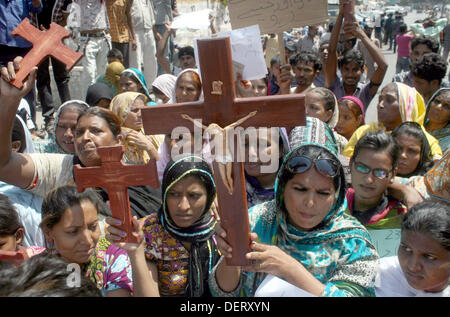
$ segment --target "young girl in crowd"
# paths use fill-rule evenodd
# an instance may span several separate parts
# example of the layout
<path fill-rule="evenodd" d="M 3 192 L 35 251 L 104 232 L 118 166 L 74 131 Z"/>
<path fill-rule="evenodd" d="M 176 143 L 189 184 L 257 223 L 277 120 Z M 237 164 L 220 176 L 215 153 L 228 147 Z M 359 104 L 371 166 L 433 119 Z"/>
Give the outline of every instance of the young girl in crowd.
<path fill-rule="evenodd" d="M 285 158 L 277 177 L 274 200 L 255 206 L 249 210 L 249 218 L 251 233 L 251 252 L 246 255 L 251 264 L 243 267 L 227 265 L 223 257 L 231 257 L 233 251 L 226 241 L 228 236 L 220 224 L 216 225 L 218 246 L 223 255 L 221 260 L 210 275 L 210 286 L 214 296 L 252 296 L 268 274 L 281 279 L 315 296 L 374 296 L 373 284 L 376 274 L 378 255 L 366 229 L 355 219 L 345 214 L 345 182 L 343 169 L 337 157 L 336 145 L 330 147 L 313 143 L 306 143 L 292 150 Z M 277 293 L 282 294 L 283 290 L 279 289 Z"/>
<path fill-rule="evenodd" d="M 177 77 L 173 75 L 169 74 L 162 74 L 156 78 L 152 84 L 152 90 L 157 99 L 158 99 L 164 104 L 168 103 L 172 95 L 172 91 L 174 90 L 175 84 Z"/>
<path fill-rule="evenodd" d="M 424 126 L 428 132 L 437 139 L 443 152 L 445 152 L 450 146 L 450 88 L 441 88 L 433 95 L 428 103 Z"/>
<path fill-rule="evenodd" d="M 434 164 L 430 147 L 424 131 L 418 123 L 414 122 L 404 122 L 391 133 L 395 141 L 398 145 L 400 149 L 400 153 L 397 176 L 407 178 L 412 177 L 410 176 L 424 175 Z"/>
<path fill-rule="evenodd" d="M 121 242 L 117 244 L 128 251 L 133 268 L 134 280 L 135 296 L 184 296 L 193 297 L 210 296 L 210 291 L 208 285 L 208 277 L 220 258 L 215 242 L 214 229 L 216 222 L 215 218 L 211 215 L 210 210 L 216 195 L 216 189 L 211 168 L 208 163 L 201 158 L 190 154 L 185 154 L 183 158 L 169 162 L 164 174 L 162 188 L 162 205 L 157 214 L 153 214 L 141 220 L 141 224 L 135 219 L 135 234 L 141 238 L 141 243 L 137 244 Z M 118 224 L 114 218 L 108 218 L 108 239 L 114 242 L 127 234 L 114 226 Z"/>
<path fill-rule="evenodd" d="M 127 68 L 120 74 L 120 78 L 121 92 L 138 92 L 144 94 L 147 98 L 148 102 L 147 105 L 153 105 L 157 104 L 153 102 L 144 76 L 142 72 L 135 68 Z"/>
<path fill-rule="evenodd" d="M 26 257 L 30 257 L 45 250 L 41 247 L 30 247 L 24 248 L 25 229 L 20 221 L 19 216 L 14 207 L 6 195 L 0 194 L 0 251 L 6 251 L 15 252 L 21 250 L 26 254 Z"/>
<path fill-rule="evenodd" d="M 247 195 L 248 208 L 263 202 L 274 199 L 274 187 L 276 176 L 281 165 L 284 155 L 289 152 L 289 142 L 285 129 L 281 128 L 273 128 L 267 129 L 267 133 L 262 134 L 257 129 L 257 138 L 250 139 L 250 136 L 246 136 L 245 143 L 245 148 L 246 152 L 244 165 L 245 183 Z M 271 172 L 264 170 L 271 167 L 274 162 L 264 160 L 272 157 L 272 151 L 277 151 L 278 155 L 278 162 Z"/>
<path fill-rule="evenodd" d="M 46 252 L 58 255 L 70 263 L 80 264 L 81 269 L 102 292 L 104 296 L 130 296 L 132 291 L 132 275 L 131 266 L 126 251 L 119 248 L 105 239 L 100 237 L 101 233 L 99 224 L 98 213 L 105 214 L 106 206 L 99 195 L 89 188 L 79 194 L 75 186 L 63 186 L 49 192 L 42 203 L 42 218 L 41 227 L 44 233 L 48 247 Z"/>
<path fill-rule="evenodd" d="M 367 134 L 360 139 L 357 144 L 353 155 L 350 161 L 351 171 L 351 178 L 352 188 L 348 188 L 346 196 L 348 205 L 346 212 L 358 219 L 368 229 L 389 229 L 400 228 L 401 222 L 401 218 L 407 209 L 403 204 L 387 195 L 387 188 L 396 175 L 399 158 L 399 148 L 391 136 L 382 132 L 374 132 Z"/>
<path fill-rule="evenodd" d="M 380 265 L 375 285 L 376 296 L 383 297 L 450 297 L 450 291 L 449 283 L 450 277 L 450 242 L 449 238 L 450 224 L 450 204 L 431 200 L 418 204 L 409 210 L 403 219 L 402 226 L 401 241 L 397 256 L 381 258 Z"/>
<path fill-rule="evenodd" d="M 401 83 L 395 82 L 387 85 L 381 90 L 378 105 L 378 121 L 360 127 L 354 132 L 347 145 L 343 153 L 344 156 L 349 157 L 353 155 L 354 148 L 358 140 L 364 135 L 369 132 L 382 131 L 390 133 L 403 122 L 412 121 L 418 123 L 425 130 L 423 126 L 425 115 L 425 107 L 423 97 L 413 88 Z M 442 156 L 442 152 L 438 142 L 433 136 L 425 132 L 428 141 L 433 155 L 433 160 L 439 160 Z"/>
<path fill-rule="evenodd" d="M 364 106 L 361 101 L 357 97 L 351 96 L 345 96 L 338 100 L 339 116 L 339 120 L 335 128 L 336 132 L 345 137 L 348 141 L 352 137 L 353 133 L 361 126 L 365 124 L 364 113 Z"/>
<path fill-rule="evenodd" d="M 310 90 L 305 94 L 305 114 L 308 116 L 317 118 L 324 122 L 328 124 L 331 129 L 335 129 L 336 125 L 338 124 L 339 118 L 339 109 L 337 101 L 335 96 L 333 92 L 326 88 L 321 87 L 317 87 Z M 333 132 L 335 135 L 336 140 L 339 147 L 339 154 L 343 152 L 344 149 L 348 142 L 346 138 L 334 131 Z"/>

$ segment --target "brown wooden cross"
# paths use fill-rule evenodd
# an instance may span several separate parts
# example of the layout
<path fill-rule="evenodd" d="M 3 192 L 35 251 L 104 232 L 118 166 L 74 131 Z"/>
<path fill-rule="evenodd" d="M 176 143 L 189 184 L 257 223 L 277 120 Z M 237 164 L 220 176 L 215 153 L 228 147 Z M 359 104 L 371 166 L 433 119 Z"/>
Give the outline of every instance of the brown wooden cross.
<path fill-rule="evenodd" d="M 344 22 L 346 23 L 350 23 L 355 22 L 355 0 L 340 0 L 341 2 L 343 1 L 347 1 L 347 2 L 344 7 Z M 349 39 L 354 38 L 353 34 L 347 34 L 348 33 L 344 34 L 344 36 L 345 39 Z"/>
<path fill-rule="evenodd" d="M 28 18 L 25 18 L 11 34 L 15 36 L 20 36 L 26 40 L 33 44 L 33 48 L 26 54 L 20 64 L 20 68 L 16 73 L 16 77 L 11 83 L 20 90 L 32 67 L 37 66 L 50 56 L 56 58 L 66 65 L 67 71 L 70 71 L 78 62 L 82 58 L 83 54 L 73 51 L 64 45 L 61 41 L 65 38 L 69 37 L 71 33 L 63 27 L 57 24 L 52 22 L 49 29 L 45 31 L 41 31 L 36 28 L 29 22 Z"/>
<path fill-rule="evenodd" d="M 22 249 L 18 251 L 4 251 L 0 250 L 0 261 L 8 261 L 15 260 L 22 261 L 28 259 L 28 255 L 24 249 Z"/>
<path fill-rule="evenodd" d="M 198 40 L 198 49 L 201 72 L 204 101 L 147 107 L 141 111 L 146 134 L 170 134 L 175 127 L 186 127 L 193 133 L 195 124 L 181 117 L 186 114 L 195 119 L 201 119 L 204 125 L 215 123 L 221 127 L 225 127 L 245 117 L 255 110 L 257 113 L 243 122 L 239 127 L 291 127 L 305 124 L 304 95 L 298 94 L 278 96 L 243 98 L 236 98 L 232 62 L 230 38 L 220 38 Z M 226 261 L 230 265 L 245 265 L 249 263 L 245 256 L 250 250 L 250 245 L 248 211 L 243 163 L 234 159 L 233 168 L 234 182 L 231 196 L 222 179 L 218 176 L 219 165 L 215 160 L 213 164 L 218 196 L 219 214 L 221 218 L 221 224 L 227 232 L 227 241 L 233 249 L 233 258 Z"/>
<path fill-rule="evenodd" d="M 101 166 L 93 167 L 82 167 L 78 164 L 74 166 L 74 176 L 78 191 L 81 192 L 86 188 L 91 187 L 100 187 L 105 189 L 108 193 L 112 217 L 120 220 L 123 224 L 119 228 L 127 233 L 127 237 L 121 240 L 134 243 L 138 242 L 136 237 L 132 235 L 133 227 L 128 192 L 127 188 L 130 186 L 140 186 L 149 185 L 155 187 L 159 187 L 159 182 L 156 167 L 156 162 L 153 158 L 146 165 L 133 165 L 125 164 L 121 161 L 125 147 L 123 146 L 113 146 L 109 147 L 100 147 L 96 149 L 101 158 Z"/>

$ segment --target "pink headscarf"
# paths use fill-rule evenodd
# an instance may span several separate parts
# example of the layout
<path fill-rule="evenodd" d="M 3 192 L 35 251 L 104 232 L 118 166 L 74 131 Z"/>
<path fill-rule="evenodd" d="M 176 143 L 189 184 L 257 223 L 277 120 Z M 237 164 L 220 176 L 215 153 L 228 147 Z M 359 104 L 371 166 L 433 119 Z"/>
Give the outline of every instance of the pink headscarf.
<path fill-rule="evenodd" d="M 365 120 L 364 119 L 365 115 L 364 106 L 362 102 L 359 98 L 352 96 L 345 96 L 341 98 L 337 101 L 339 102 L 343 100 L 348 100 L 352 101 L 358 105 L 360 107 L 362 115 L 362 124 L 365 124 Z"/>

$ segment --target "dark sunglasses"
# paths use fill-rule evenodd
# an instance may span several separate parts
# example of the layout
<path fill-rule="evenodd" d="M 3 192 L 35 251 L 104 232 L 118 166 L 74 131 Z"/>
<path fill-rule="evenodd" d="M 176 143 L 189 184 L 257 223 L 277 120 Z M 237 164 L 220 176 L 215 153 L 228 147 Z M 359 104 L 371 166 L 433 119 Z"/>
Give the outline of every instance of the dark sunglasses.
<path fill-rule="evenodd" d="M 385 179 L 389 177 L 389 171 L 384 169 L 378 168 L 372 169 L 368 167 L 362 163 L 358 162 L 354 162 L 355 169 L 360 173 L 364 174 L 368 174 L 372 172 L 372 175 L 377 178 L 381 179 Z"/>
<path fill-rule="evenodd" d="M 322 175 L 326 177 L 333 178 L 339 174 L 339 165 L 334 161 L 330 159 L 322 158 L 317 159 L 313 161 L 313 160 L 307 157 L 303 156 L 297 156 L 299 157 L 294 157 L 289 160 L 287 164 L 287 169 L 292 173 L 303 173 L 308 170 L 314 164 L 317 171 Z"/>

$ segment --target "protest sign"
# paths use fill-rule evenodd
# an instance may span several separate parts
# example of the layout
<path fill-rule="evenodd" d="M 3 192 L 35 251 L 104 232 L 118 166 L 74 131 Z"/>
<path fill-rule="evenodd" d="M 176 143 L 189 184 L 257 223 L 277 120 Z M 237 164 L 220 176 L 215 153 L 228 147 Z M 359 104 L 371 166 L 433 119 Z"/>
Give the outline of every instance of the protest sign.
<path fill-rule="evenodd" d="M 273 33 L 279 33 L 288 30 L 292 28 L 323 23 L 327 21 L 328 17 L 328 0 L 233 0 L 228 0 L 229 9 L 231 24 L 233 29 L 242 28 L 255 24 L 259 25 L 260 30 L 262 34 Z"/>
<path fill-rule="evenodd" d="M 231 48 L 232 52 L 232 59 L 235 64 L 236 69 L 241 65 L 242 73 L 242 80 L 254 80 L 266 77 L 267 71 L 260 35 L 260 31 L 257 25 L 244 28 L 225 32 L 217 34 L 217 37 L 230 37 Z M 199 65 L 197 50 L 197 41 L 194 41 L 194 46 L 196 53 L 197 65 Z M 201 39 L 212 38 L 210 37 L 206 37 Z"/>

